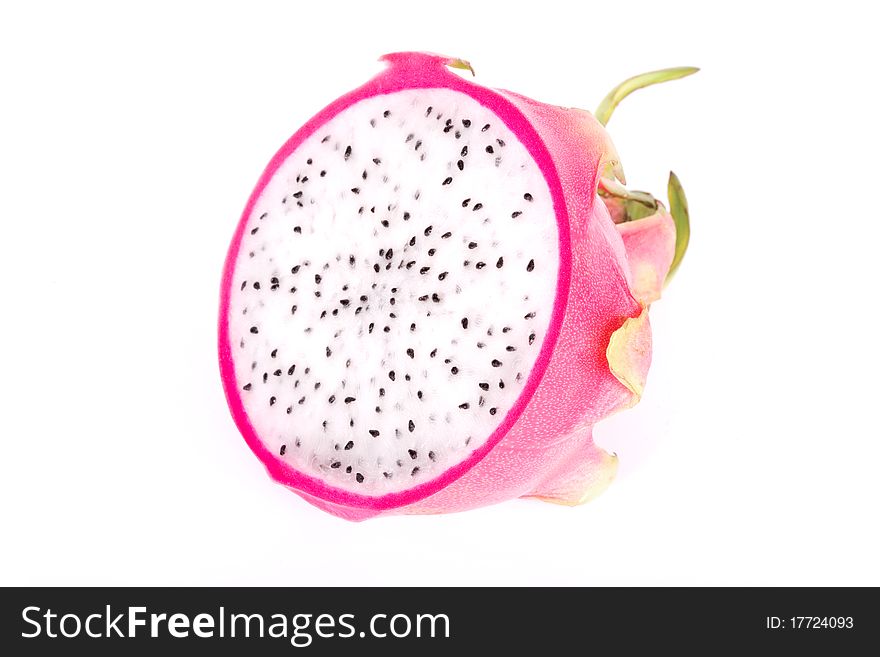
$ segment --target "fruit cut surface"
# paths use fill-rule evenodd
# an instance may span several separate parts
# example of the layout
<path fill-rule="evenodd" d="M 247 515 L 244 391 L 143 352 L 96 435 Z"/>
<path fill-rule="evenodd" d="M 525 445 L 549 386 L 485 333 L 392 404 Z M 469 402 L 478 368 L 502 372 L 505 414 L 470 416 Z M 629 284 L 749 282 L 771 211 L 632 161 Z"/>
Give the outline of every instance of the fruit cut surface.
<path fill-rule="evenodd" d="M 464 93 L 449 89 L 418 88 L 363 98 L 320 126 L 280 163 L 252 206 L 234 262 L 230 284 L 227 329 L 237 393 L 256 436 L 268 452 L 292 468 L 337 489 L 373 497 L 403 491 L 434 478 L 469 457 L 498 430 L 519 398 L 547 335 L 556 296 L 559 272 L 559 230 L 548 183 L 525 147 L 497 115 Z"/>

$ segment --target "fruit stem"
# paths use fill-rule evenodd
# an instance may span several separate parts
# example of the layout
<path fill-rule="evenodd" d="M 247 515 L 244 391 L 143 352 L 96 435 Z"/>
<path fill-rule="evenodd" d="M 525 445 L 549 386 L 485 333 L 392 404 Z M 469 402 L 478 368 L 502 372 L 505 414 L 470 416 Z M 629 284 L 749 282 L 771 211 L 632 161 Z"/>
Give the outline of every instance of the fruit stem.
<path fill-rule="evenodd" d="M 622 100 L 635 91 L 653 85 L 686 77 L 700 70 L 695 67 L 676 67 L 644 73 L 630 78 L 613 88 L 600 103 L 595 112 L 595 117 L 602 125 L 606 125 L 616 107 Z"/>

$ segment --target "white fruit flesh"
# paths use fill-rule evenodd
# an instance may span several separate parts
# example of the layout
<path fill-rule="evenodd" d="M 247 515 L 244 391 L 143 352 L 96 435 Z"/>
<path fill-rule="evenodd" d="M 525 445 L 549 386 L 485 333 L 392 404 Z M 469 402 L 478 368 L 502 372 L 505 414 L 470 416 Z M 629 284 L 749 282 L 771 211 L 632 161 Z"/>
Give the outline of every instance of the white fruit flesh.
<path fill-rule="evenodd" d="M 519 398 L 546 336 L 556 293 L 559 262 L 558 229 L 548 184 L 526 148 L 495 114 L 460 92 L 434 89 L 403 91 L 364 100 L 338 114 L 309 137 L 288 157 L 265 187 L 248 220 L 235 266 L 229 310 L 229 333 L 239 393 L 253 429 L 268 449 L 303 473 L 345 490 L 375 496 L 404 490 L 435 477 L 466 458 L 489 439 Z"/>

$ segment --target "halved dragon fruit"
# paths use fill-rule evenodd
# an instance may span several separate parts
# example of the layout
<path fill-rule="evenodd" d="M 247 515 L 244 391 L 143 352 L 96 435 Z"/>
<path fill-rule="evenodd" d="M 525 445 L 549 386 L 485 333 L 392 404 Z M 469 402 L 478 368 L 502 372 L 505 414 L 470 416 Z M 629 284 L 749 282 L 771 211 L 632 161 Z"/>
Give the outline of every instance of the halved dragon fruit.
<path fill-rule="evenodd" d="M 639 400 L 652 350 L 646 306 L 658 297 L 676 250 L 674 219 L 648 194 L 626 191 L 617 153 L 602 125 L 623 94 L 661 79 L 637 78 L 608 97 L 598 119 L 585 111 L 544 105 L 513 93 L 482 88 L 446 68 L 469 68 L 467 62 L 419 52 L 385 55 L 389 67 L 367 84 L 335 101 L 301 128 L 272 159 L 247 204 L 229 250 L 222 283 L 219 340 L 222 379 L 232 414 L 246 441 L 274 478 L 317 506 L 350 520 L 390 513 L 434 513 L 462 510 L 524 495 L 574 505 L 602 491 L 614 474 L 617 460 L 594 445 L 591 430 L 596 421 Z M 691 69 L 675 69 L 659 78 L 681 77 Z M 687 213 L 681 195 L 678 214 L 683 228 Z"/>

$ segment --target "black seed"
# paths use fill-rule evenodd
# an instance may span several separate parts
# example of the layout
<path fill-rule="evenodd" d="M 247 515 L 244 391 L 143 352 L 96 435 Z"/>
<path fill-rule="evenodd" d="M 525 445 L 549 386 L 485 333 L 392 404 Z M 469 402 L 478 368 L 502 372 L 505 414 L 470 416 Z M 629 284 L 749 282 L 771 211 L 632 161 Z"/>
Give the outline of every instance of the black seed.
<path fill-rule="evenodd" d="M 486 346 L 485 343 L 481 342 L 477 342 L 477 347 L 479 348 L 483 348 Z"/>
<path fill-rule="evenodd" d="M 464 169 L 464 165 L 463 160 L 458 160 L 457 162 L 457 166 L 459 170 L 463 170 Z"/>
<path fill-rule="evenodd" d="M 365 180 L 367 179 L 367 173 L 365 169 L 362 173 L 362 179 Z"/>
<path fill-rule="evenodd" d="M 349 440 L 344 447 L 344 450 L 351 450 L 354 446 L 354 442 L 351 440 Z"/>
<path fill-rule="evenodd" d="M 420 268 L 420 274 L 424 275 L 425 274 L 429 271 L 430 271 L 430 267 L 427 266 L 425 267 Z"/>
<path fill-rule="evenodd" d="M 496 359 L 494 359 L 491 361 L 491 365 L 496 368 L 501 366 L 502 364 L 502 362 Z"/>
<path fill-rule="evenodd" d="M 536 315 L 536 313 L 534 312 L 530 312 L 524 316 L 524 319 L 531 319 L 535 317 Z"/>
<path fill-rule="evenodd" d="M 357 187 L 353 187 L 352 189 L 351 187 L 351 192 L 357 195 L 358 193 L 359 195 L 360 189 Z"/>
<path fill-rule="evenodd" d="M 302 191 L 295 192 L 292 196 L 297 199 L 302 197 L 303 193 Z"/>
<path fill-rule="evenodd" d="M 417 393 L 417 397 L 421 400 L 423 397 L 423 392 L 420 390 L 418 390 Z"/>
<path fill-rule="evenodd" d="M 497 408 L 492 407 L 492 408 L 489 409 L 489 413 L 494 416 L 497 412 Z"/>
<path fill-rule="evenodd" d="M 452 181 L 453 180 L 452 177 L 448 177 L 443 181 L 442 185 L 449 185 Z"/>
<path fill-rule="evenodd" d="M 291 414 L 293 409 L 289 406 L 288 408 L 287 406 L 286 412 L 287 414 Z"/>
<path fill-rule="evenodd" d="M 503 380 L 499 380 L 499 384 L 498 385 L 500 389 L 504 389 L 505 387 L 504 381 Z"/>
<path fill-rule="evenodd" d="M 472 210 L 475 211 L 482 209 L 483 205 L 483 204 L 478 202 L 478 203 L 475 204 Z"/>
<path fill-rule="evenodd" d="M 344 399 L 344 403 L 349 404 L 357 400 L 353 397 L 347 397 Z"/>
<path fill-rule="evenodd" d="M 484 268 L 486 263 L 481 261 L 479 262 L 477 262 L 476 265 L 475 265 L 478 270 Z"/>
<path fill-rule="evenodd" d="M 388 376 L 390 380 L 395 381 L 396 377 L 396 375 L 394 371 L 392 369 L 390 372 L 389 370 Z"/>
<path fill-rule="evenodd" d="M 279 453 L 282 457 L 285 454 L 286 450 L 286 444 L 280 447 Z"/>
<path fill-rule="evenodd" d="M 414 422 L 411 418 L 408 423 L 408 428 L 410 433 L 414 432 L 415 426 Z"/>
<path fill-rule="evenodd" d="M 352 149 L 350 145 L 346 147 L 344 154 L 344 160 L 348 160 L 351 155 L 352 151 Z"/>
<path fill-rule="evenodd" d="M 259 282 L 254 282 L 253 285 L 254 289 L 259 290 L 261 286 Z"/>
<path fill-rule="evenodd" d="M 462 207 L 467 207 L 471 200 L 472 199 L 468 198 L 462 201 Z"/>
<path fill-rule="evenodd" d="M 380 397 L 384 397 L 385 395 L 385 391 L 384 387 L 380 387 L 379 390 L 379 395 Z"/>
<path fill-rule="evenodd" d="M 426 115 L 426 117 L 430 115 L 433 109 L 433 107 L 431 106 L 429 106 L 426 111 L 425 117 Z"/>
<path fill-rule="evenodd" d="M 469 318 L 465 317 L 461 319 L 461 324 L 464 329 L 467 329 L 468 325 L 468 319 Z"/>
<path fill-rule="evenodd" d="M 414 351 L 412 348 L 408 348 L 406 351 L 407 355 L 411 358 L 414 358 Z"/>
<path fill-rule="evenodd" d="M 315 297 L 321 297 L 321 292 L 319 291 L 315 291 L 314 294 Z"/>
<path fill-rule="evenodd" d="M 330 467 L 334 469 L 338 469 L 341 465 L 341 462 L 339 461 L 335 461 L 331 463 Z"/>
<path fill-rule="evenodd" d="M 388 249 L 388 250 L 385 255 L 385 257 L 388 261 L 389 260 L 393 257 L 393 249 Z"/>
<path fill-rule="evenodd" d="M 404 220 L 407 221 L 409 220 L 411 216 L 409 212 L 404 212 L 403 217 Z"/>
<path fill-rule="evenodd" d="M 254 334 L 258 334 L 259 331 L 257 327 L 256 326 L 252 326 L 250 329 L 250 333 Z"/>
<path fill-rule="evenodd" d="M 459 369 L 455 366 L 453 366 L 450 371 L 451 371 L 452 374 L 455 375 L 459 372 Z"/>
<path fill-rule="evenodd" d="M 534 332 L 530 334 L 528 340 L 530 345 L 533 343 L 536 337 L 535 333 Z"/>
<path fill-rule="evenodd" d="M 334 403 L 336 399 L 335 395 L 331 395 L 328 399 L 328 403 L 332 404 Z"/>
<path fill-rule="evenodd" d="M 527 271 L 530 272 L 534 270 L 535 262 L 534 264 L 534 259 L 531 259 L 527 265 Z"/>
<path fill-rule="evenodd" d="M 262 377 L 263 383 L 266 383 L 268 378 L 268 373 L 264 372 Z"/>
<path fill-rule="evenodd" d="M 417 140 L 415 146 L 414 145 L 414 150 L 418 150 L 422 144 L 422 142 L 421 140 Z"/>
<path fill-rule="evenodd" d="M 381 269 L 379 264 L 374 264 L 373 268 L 376 273 L 380 272 Z"/>
<path fill-rule="evenodd" d="M 385 326 L 383 329 L 383 332 L 387 333 L 390 332 L 390 328 L 389 326 Z"/>
<path fill-rule="evenodd" d="M 411 459 L 415 460 L 417 458 L 418 454 L 416 450 L 410 449 L 409 448 L 408 453 Z"/>
<path fill-rule="evenodd" d="M 425 295 L 418 297 L 419 301 L 425 301 L 429 298 L 428 295 Z"/>
<path fill-rule="evenodd" d="M 291 314 L 295 314 L 295 313 L 297 309 L 297 305 L 292 305 L 291 310 Z"/>
<path fill-rule="evenodd" d="M 459 405 L 460 410 L 461 409 L 463 409 L 465 410 L 469 408 L 469 403 L 466 402 Z"/>
<path fill-rule="evenodd" d="M 345 472 L 347 473 L 351 473 L 352 471 L 352 465 L 351 467 L 350 465 L 346 467 Z"/>
<path fill-rule="evenodd" d="M 504 260 L 503 262 L 503 257 L 499 257 L 499 258 L 496 263 L 496 268 L 502 268 L 503 266 Z"/>
<path fill-rule="evenodd" d="M 448 274 L 448 272 L 442 272 L 442 273 L 438 275 L 438 279 L 442 281 L 443 280 L 445 279 Z"/>
<path fill-rule="evenodd" d="M 373 437 L 377 437 L 381 434 L 380 433 L 379 431 L 375 429 L 371 429 L 370 431 L 369 429 L 369 434 Z"/>
<path fill-rule="evenodd" d="M 342 306 L 346 307 L 350 305 L 350 300 L 346 299 L 341 299 L 339 302 Z"/>
<path fill-rule="evenodd" d="M 295 226 L 293 230 L 296 233 L 302 234 L 302 230 L 301 226 Z"/>
<path fill-rule="evenodd" d="M 252 386 L 252 384 L 250 383 L 248 383 L 243 386 L 243 388 L 246 392 L 247 391 L 251 390 Z"/>
<path fill-rule="evenodd" d="M 276 403 L 276 398 L 275 396 L 271 396 L 269 401 L 269 405 L 272 406 Z"/>
<path fill-rule="evenodd" d="M 390 225 L 388 220 L 383 220 L 380 222 L 384 227 L 388 228 L 389 226 Z"/>
<path fill-rule="evenodd" d="M 438 294 L 437 293 L 433 293 L 431 296 L 433 302 L 438 303 L 441 301 L 441 300 Z"/>
<path fill-rule="evenodd" d="M 259 228 L 260 227 L 254 227 L 250 232 L 251 235 L 255 235 L 258 232 Z"/>
<path fill-rule="evenodd" d="M 489 384 L 485 382 L 482 382 L 478 384 L 480 388 L 486 391 L 489 389 Z"/>
<path fill-rule="evenodd" d="M 246 286 L 247 282 L 248 281 L 243 281 L 241 284 L 240 290 L 242 290 L 243 291 Z"/>
<path fill-rule="evenodd" d="M 525 200 L 530 202 L 533 201 L 533 196 L 529 193 L 525 193 L 523 197 Z"/>
<path fill-rule="evenodd" d="M 356 473 L 356 481 L 359 483 L 363 483 L 364 479 L 364 477 L 360 472 Z"/>
<path fill-rule="evenodd" d="M 436 357 L 437 351 L 438 351 L 435 347 L 430 353 L 430 357 L 432 358 Z"/>
<path fill-rule="evenodd" d="M 485 132 L 486 131 L 490 128 L 490 124 L 487 123 L 487 124 L 482 127 L 481 132 Z"/>
<path fill-rule="evenodd" d="M 294 363 L 288 370 L 287 374 L 291 377 L 294 373 L 296 365 Z"/>
<path fill-rule="evenodd" d="M 361 295 L 359 298 L 361 302 L 366 302 L 368 298 L 366 295 Z"/>
<path fill-rule="evenodd" d="M 494 149 L 491 145 L 487 145 L 489 146 L 486 146 L 485 151 L 490 154 L 494 153 Z"/>
<path fill-rule="evenodd" d="M 330 135 L 326 135 L 321 141 L 321 143 L 325 143 L 330 140 Z"/>
<path fill-rule="evenodd" d="M 319 177 L 323 177 L 325 176 L 327 172 L 325 170 L 321 170 L 319 175 L 321 176 Z"/>
<path fill-rule="evenodd" d="M 274 376 L 281 376 L 282 374 L 282 370 L 280 369 L 278 369 L 273 372 Z"/>
<path fill-rule="evenodd" d="M 372 321 L 368 326 L 368 333 L 372 333 L 372 332 L 374 328 L 374 324 Z"/>
<path fill-rule="evenodd" d="M 452 233 L 450 232 L 445 232 L 441 237 L 445 239 L 451 237 Z"/>

